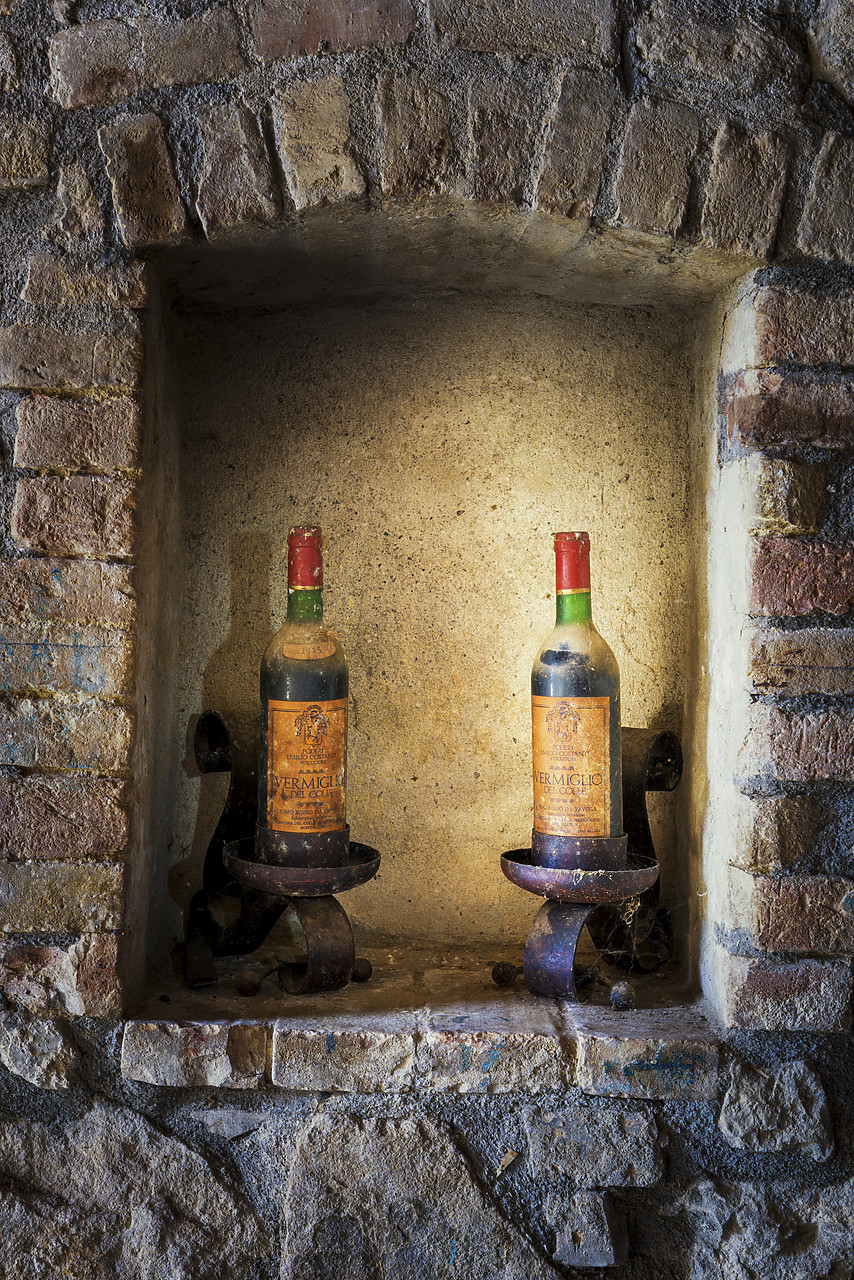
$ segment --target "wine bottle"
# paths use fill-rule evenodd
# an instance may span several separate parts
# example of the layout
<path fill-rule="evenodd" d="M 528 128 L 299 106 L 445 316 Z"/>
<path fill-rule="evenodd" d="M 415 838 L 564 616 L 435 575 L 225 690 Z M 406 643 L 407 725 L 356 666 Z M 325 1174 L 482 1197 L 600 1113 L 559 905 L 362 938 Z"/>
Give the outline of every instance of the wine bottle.
<path fill-rule="evenodd" d="M 561 532 L 554 535 L 556 563 L 556 626 L 540 649 L 533 664 L 531 680 L 532 706 L 534 807 L 534 844 L 536 852 L 538 836 L 608 838 L 622 835 L 622 799 L 619 671 L 614 655 L 592 623 L 588 534 L 584 532 Z"/>
<path fill-rule="evenodd" d="M 288 535 L 288 597 L 286 622 L 269 643 L 262 659 L 260 674 L 260 734 L 258 826 L 256 836 L 256 855 L 261 862 L 295 866 L 340 866 L 346 859 L 348 844 L 345 816 L 348 671 L 341 644 L 323 622 L 323 590 L 322 533 L 318 527 L 293 528 Z"/>

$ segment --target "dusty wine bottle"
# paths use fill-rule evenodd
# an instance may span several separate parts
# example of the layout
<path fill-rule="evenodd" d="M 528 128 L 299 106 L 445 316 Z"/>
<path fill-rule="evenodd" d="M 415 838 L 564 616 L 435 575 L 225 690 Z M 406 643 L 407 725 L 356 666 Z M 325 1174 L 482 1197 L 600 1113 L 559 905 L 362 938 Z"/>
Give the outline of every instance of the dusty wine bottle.
<path fill-rule="evenodd" d="M 260 744 L 256 854 L 260 862 L 288 866 L 339 866 L 347 860 L 348 832 L 345 819 L 348 673 L 342 647 L 323 619 L 322 589 L 323 585 L 322 535 L 319 527 L 299 527 L 289 531 L 287 620 L 267 646 L 260 668 Z"/>
<path fill-rule="evenodd" d="M 533 745 L 534 841 L 536 853 L 538 836 L 607 838 L 622 835 L 622 799 L 619 671 L 614 655 L 594 626 L 591 611 L 590 570 L 590 542 L 587 532 L 559 532 L 554 535 L 556 566 L 556 625 L 536 656 L 531 675 Z M 548 850 L 556 843 L 543 840 L 538 843 Z"/>

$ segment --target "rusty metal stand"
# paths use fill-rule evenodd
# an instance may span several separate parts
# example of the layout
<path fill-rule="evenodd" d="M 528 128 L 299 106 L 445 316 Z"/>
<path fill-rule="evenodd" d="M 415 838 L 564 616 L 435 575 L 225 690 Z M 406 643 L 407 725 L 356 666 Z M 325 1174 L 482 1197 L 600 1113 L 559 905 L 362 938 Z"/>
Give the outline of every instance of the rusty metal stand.
<path fill-rule="evenodd" d="M 517 886 L 548 899 L 535 915 L 525 946 L 523 970 L 525 984 L 533 994 L 576 1001 L 575 951 L 585 924 L 603 959 L 624 970 L 650 972 L 663 965 L 669 953 L 671 933 L 667 912 L 658 905 L 658 865 L 647 816 L 646 793 L 652 790 L 675 790 L 682 773 L 682 751 L 677 737 L 669 732 L 624 728 L 622 734 L 624 819 L 627 834 L 607 839 L 544 836 L 534 831 L 531 850 L 513 850 L 501 856 L 503 874 Z"/>
<path fill-rule="evenodd" d="M 283 985 L 292 995 L 339 989 L 349 984 L 356 963 L 355 946 L 349 918 L 334 896 L 371 880 L 380 866 L 380 854 L 368 846 L 349 842 L 349 828 L 345 834 L 347 852 L 342 865 L 329 867 L 290 867 L 267 865 L 256 860 L 254 834 L 257 817 L 257 727 L 254 721 L 227 720 L 217 713 L 208 711 L 199 718 L 194 735 L 194 752 L 200 772 L 231 772 L 230 785 L 223 812 L 206 852 L 202 889 L 192 898 L 188 916 L 185 947 L 186 982 L 191 987 L 210 985 L 216 980 L 214 957 L 250 954 L 260 946 L 285 912 L 293 913 L 305 943 L 305 960 L 278 966 Z M 212 913 L 212 905 L 223 898 L 234 898 L 240 906 L 236 917 L 229 925 L 219 925 Z"/>

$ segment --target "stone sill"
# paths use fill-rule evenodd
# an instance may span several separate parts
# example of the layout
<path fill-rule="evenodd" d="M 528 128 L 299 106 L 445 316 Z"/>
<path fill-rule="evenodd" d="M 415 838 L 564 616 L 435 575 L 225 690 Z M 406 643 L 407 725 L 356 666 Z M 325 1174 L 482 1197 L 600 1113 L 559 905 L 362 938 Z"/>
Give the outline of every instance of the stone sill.
<path fill-rule="evenodd" d="M 577 1005 L 532 997 L 518 978 L 514 988 L 502 990 L 491 981 L 491 961 L 474 956 L 430 957 L 367 951 L 375 967 L 371 982 L 316 996 L 289 996 L 268 982 L 256 998 L 239 998 L 234 992 L 234 976 L 248 961 L 233 962 L 216 987 L 198 991 L 160 985 L 139 1016 L 125 1023 L 121 1069 L 127 1079 L 158 1086 L 385 1094 L 452 1092 L 529 1094 L 578 1088 L 592 1095 L 703 1100 L 718 1096 L 718 1032 L 701 1003 L 685 1001 L 675 981 L 662 976 L 637 982 L 639 1009 L 618 1013 L 606 1004 Z M 593 994 L 607 1001 L 607 984 Z"/>

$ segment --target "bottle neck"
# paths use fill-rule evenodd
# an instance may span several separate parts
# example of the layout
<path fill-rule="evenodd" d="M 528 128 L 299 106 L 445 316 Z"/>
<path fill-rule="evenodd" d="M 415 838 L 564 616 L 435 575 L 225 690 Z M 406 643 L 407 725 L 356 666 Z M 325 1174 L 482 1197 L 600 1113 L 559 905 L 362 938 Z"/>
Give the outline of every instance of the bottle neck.
<path fill-rule="evenodd" d="M 556 595 L 556 625 L 588 625 L 592 624 L 591 594 L 589 589 L 582 589 L 558 591 Z"/>
<path fill-rule="evenodd" d="M 303 589 L 288 587 L 287 618 L 289 622 L 312 622 L 323 621 L 323 612 L 322 589 Z"/>

